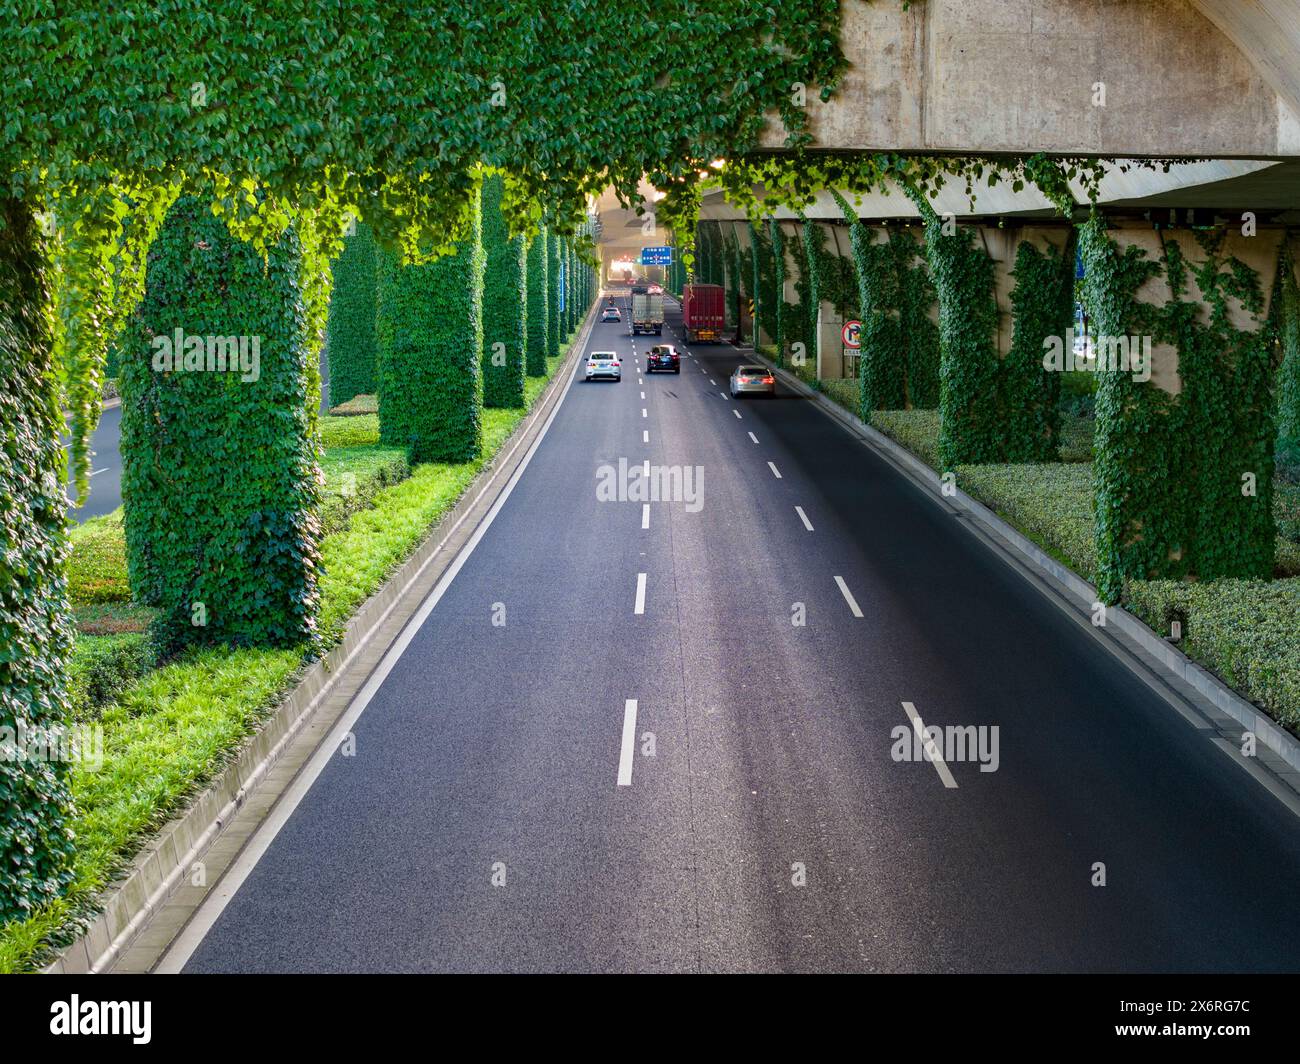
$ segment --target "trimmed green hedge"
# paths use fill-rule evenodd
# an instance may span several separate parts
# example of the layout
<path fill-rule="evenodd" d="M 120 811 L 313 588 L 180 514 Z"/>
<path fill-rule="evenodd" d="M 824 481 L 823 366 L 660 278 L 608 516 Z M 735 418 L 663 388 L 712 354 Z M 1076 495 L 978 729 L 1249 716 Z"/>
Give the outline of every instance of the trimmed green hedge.
<path fill-rule="evenodd" d="M 536 377 L 545 375 L 548 357 L 549 315 L 548 291 L 549 263 L 547 229 L 543 227 L 530 243 L 527 254 L 526 278 L 527 286 L 527 349 L 526 368 L 528 377 Z"/>
<path fill-rule="evenodd" d="M 0 726 L 15 731 L 20 720 L 28 726 L 57 727 L 68 719 L 67 668 L 72 641 L 64 568 L 68 548 L 65 533 L 65 461 L 59 439 L 63 429 L 52 362 L 49 275 L 44 242 L 30 207 L 22 201 L 0 197 L 0 662 Z M 72 880 L 73 837 L 66 820 L 72 815 L 69 762 L 0 759 L 0 923 L 27 918 L 33 910 L 58 898 Z"/>
<path fill-rule="evenodd" d="M 326 415 L 319 418 L 319 428 L 322 446 L 327 454 L 331 448 L 356 447 L 378 443 L 380 439 L 379 418 L 377 413 L 373 414 L 342 416 Z"/>
<path fill-rule="evenodd" d="M 1089 462 L 1093 460 L 1095 429 L 1095 420 L 1091 417 L 1085 417 L 1062 414 L 1060 418 L 1059 438 L 1060 442 L 1059 453 L 1060 461 L 1068 463 Z"/>
<path fill-rule="evenodd" d="M 1300 585 L 1300 579 L 1272 581 L 1221 579 L 1206 583 L 1189 583 L 1178 581 L 1133 582 L 1130 587 L 1130 609 L 1158 633 L 1167 635 L 1175 610 L 1186 620 L 1181 650 L 1208 667 L 1229 685 L 1265 709 L 1275 720 L 1294 731 L 1300 729 Z"/>
<path fill-rule="evenodd" d="M 374 393 L 376 385 L 376 302 L 377 298 L 376 249 L 372 231 L 365 223 L 357 222 L 354 234 L 345 238 L 343 250 L 333 266 L 333 283 L 329 309 L 326 338 L 329 367 L 329 404 L 337 407 L 358 395 Z"/>
<path fill-rule="evenodd" d="M 1092 479 L 1092 467 L 1087 464 L 1051 464 L 960 465 L 955 472 L 958 487 L 996 512 L 1025 535 L 1042 546 L 1084 578 L 1093 581 L 1096 576 Z"/>
<path fill-rule="evenodd" d="M 396 252 L 381 249 L 378 322 L 379 362 L 379 421 L 381 442 L 409 448 L 411 462 L 472 460 L 482 451 L 482 384 L 479 370 L 483 339 L 482 300 L 484 265 L 479 202 L 474 200 L 469 234 L 455 252 L 421 265 L 403 265 Z"/>
<path fill-rule="evenodd" d="M 189 644 L 293 645 L 314 635 L 318 546 L 318 450 L 311 436 L 308 353 L 304 309 L 299 283 L 301 250 L 292 227 L 264 258 L 253 248 L 233 238 L 222 220 L 212 216 L 210 196 L 188 195 L 176 200 L 149 255 L 144 296 L 129 328 L 131 342 L 123 344 L 121 377 L 124 395 L 121 442 L 126 539 L 132 589 L 138 602 L 160 609 L 155 635 L 163 654 Z M 239 365 L 221 370 L 213 338 L 239 339 Z M 182 331 L 185 342 L 173 365 L 166 359 Z"/>
<path fill-rule="evenodd" d="M 411 467 L 404 449 L 375 444 L 327 451 L 322 461 L 324 489 L 320 519 L 322 535 L 329 535 L 346 527 L 351 515 L 372 505 L 376 494 L 385 487 L 393 485 L 410 476 Z"/>
<path fill-rule="evenodd" d="M 816 382 L 816 387 L 839 405 L 856 416 L 860 416 L 860 392 L 859 381 L 852 379 L 822 379 Z"/>
<path fill-rule="evenodd" d="M 98 708 L 115 700 L 137 679 L 155 665 L 152 645 L 145 635 L 136 633 L 95 636 L 80 635 L 76 640 L 69 668 L 69 680 L 74 719 L 80 721 L 95 718 Z"/>
<path fill-rule="evenodd" d="M 938 443 L 940 428 L 940 416 L 937 410 L 914 409 L 910 410 L 879 410 L 870 412 L 869 424 L 900 444 L 935 469 L 939 469 L 939 454 Z"/>
<path fill-rule="evenodd" d="M 485 265 L 483 300 L 483 346 L 481 364 L 484 406 L 490 408 L 522 407 L 524 400 L 526 339 L 527 335 L 527 248 L 523 237 L 511 237 L 501 207 L 505 181 L 501 174 L 490 174 L 484 181 L 482 193 L 482 218 Z"/>

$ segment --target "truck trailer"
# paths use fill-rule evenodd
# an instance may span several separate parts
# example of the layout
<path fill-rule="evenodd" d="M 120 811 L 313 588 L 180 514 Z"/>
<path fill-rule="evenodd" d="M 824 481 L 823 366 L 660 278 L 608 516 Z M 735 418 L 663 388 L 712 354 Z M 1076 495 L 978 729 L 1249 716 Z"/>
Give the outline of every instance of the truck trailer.
<path fill-rule="evenodd" d="M 682 308 L 687 342 L 722 342 L 725 325 L 725 292 L 722 286 L 710 284 L 686 284 L 683 289 Z"/>
<path fill-rule="evenodd" d="M 662 290 L 652 291 L 649 286 L 643 284 L 632 287 L 631 297 L 631 331 L 633 335 L 642 334 L 661 335 L 664 321 L 664 311 Z"/>

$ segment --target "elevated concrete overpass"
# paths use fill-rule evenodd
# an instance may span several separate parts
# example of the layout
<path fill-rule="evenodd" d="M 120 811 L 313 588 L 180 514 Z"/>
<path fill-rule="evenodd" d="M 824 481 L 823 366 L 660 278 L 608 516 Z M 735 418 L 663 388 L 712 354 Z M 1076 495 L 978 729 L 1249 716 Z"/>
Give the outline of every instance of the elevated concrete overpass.
<path fill-rule="evenodd" d="M 816 147 L 827 149 L 935 153 L 1048 152 L 1113 156 L 1280 158 L 1300 156 L 1300 0 L 915 0 L 906 7 L 896 0 L 846 0 L 841 6 L 841 45 L 850 64 L 838 95 L 823 104 L 809 88 L 806 103 Z M 776 120 L 768 128 L 764 143 L 778 149 L 786 133 Z"/>

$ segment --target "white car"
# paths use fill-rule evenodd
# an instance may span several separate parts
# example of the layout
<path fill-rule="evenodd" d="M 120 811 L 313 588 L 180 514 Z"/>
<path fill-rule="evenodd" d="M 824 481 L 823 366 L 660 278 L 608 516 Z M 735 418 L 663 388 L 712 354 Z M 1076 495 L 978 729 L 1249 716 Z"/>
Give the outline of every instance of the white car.
<path fill-rule="evenodd" d="M 588 354 L 585 369 L 585 378 L 588 382 L 602 377 L 621 382 L 621 366 L 619 358 L 616 352 L 608 351 L 593 351 Z"/>

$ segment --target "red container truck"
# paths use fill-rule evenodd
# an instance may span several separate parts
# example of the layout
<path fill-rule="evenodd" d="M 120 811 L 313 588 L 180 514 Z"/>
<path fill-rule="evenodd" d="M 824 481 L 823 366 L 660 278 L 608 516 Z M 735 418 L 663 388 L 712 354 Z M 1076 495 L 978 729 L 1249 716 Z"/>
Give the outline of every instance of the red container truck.
<path fill-rule="evenodd" d="M 687 342 L 711 341 L 722 342 L 725 325 L 725 292 L 723 286 L 710 284 L 686 284 L 683 289 L 682 308 Z"/>

